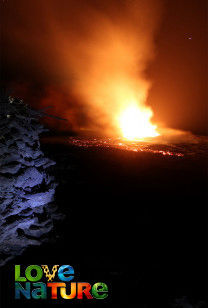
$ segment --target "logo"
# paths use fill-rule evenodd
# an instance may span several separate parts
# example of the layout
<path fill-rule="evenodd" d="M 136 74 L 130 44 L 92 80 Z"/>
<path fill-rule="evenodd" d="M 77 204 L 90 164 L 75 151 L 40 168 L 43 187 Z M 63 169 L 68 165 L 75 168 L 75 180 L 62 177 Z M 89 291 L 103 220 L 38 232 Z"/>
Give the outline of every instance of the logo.
<path fill-rule="evenodd" d="M 86 282 L 71 282 L 74 278 L 74 268 L 69 265 L 54 265 L 50 271 L 48 265 L 29 265 L 23 270 L 20 265 L 15 265 L 15 299 L 19 299 L 23 298 L 30 299 L 82 299 L 104 299 L 108 297 L 108 287 L 105 283 L 101 282 L 97 282 L 92 285 Z M 47 281 L 47 282 L 40 281 L 43 279 Z"/>
<path fill-rule="evenodd" d="M 45 274 L 46 278 L 48 278 L 48 281 L 52 281 L 53 280 L 58 269 L 59 265 L 54 265 L 52 269 L 52 274 L 50 274 L 49 269 L 47 265 L 43 265 L 40 267 L 42 267 Z"/>

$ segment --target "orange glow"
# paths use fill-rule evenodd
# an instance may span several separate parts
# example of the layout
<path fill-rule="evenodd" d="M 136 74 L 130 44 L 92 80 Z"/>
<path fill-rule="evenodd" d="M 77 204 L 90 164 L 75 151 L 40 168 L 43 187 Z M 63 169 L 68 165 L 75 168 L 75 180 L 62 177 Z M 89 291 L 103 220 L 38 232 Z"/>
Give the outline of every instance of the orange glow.
<path fill-rule="evenodd" d="M 24 48 L 29 54 L 34 48 L 38 55 L 37 63 L 40 63 L 37 71 L 47 71 L 50 77 L 44 92 L 44 96 L 41 101 L 41 105 L 51 106 L 55 107 L 54 113 L 68 120 L 71 129 L 79 133 L 84 130 L 111 137 L 123 137 L 135 140 L 147 137 L 154 137 L 158 135 L 156 128 L 151 122 L 152 112 L 150 108 L 146 106 L 148 94 L 151 86 L 151 81 L 147 73 L 148 64 L 154 59 L 155 49 L 155 41 L 154 37 L 160 23 L 161 11 L 161 0 L 153 0 L 109 1 L 83 1 L 73 0 L 67 1 L 67 10 L 63 9 L 62 1 L 56 1 L 44 0 L 37 4 L 36 13 L 42 29 L 46 29 L 41 37 L 37 31 L 37 27 L 30 23 L 30 18 L 24 16 L 30 27 L 34 30 L 30 34 L 35 40 L 28 40 L 28 35 L 22 38 Z M 25 33 L 25 29 L 15 31 L 18 40 L 21 33 Z M 60 122 L 60 128 L 66 130 L 66 122 Z M 43 56 L 41 46 L 47 46 Z"/>
<path fill-rule="evenodd" d="M 123 137 L 129 140 L 139 140 L 148 137 L 155 137 L 160 135 L 157 131 L 157 126 L 152 124 L 151 122 L 151 118 L 153 114 L 151 109 L 146 107 L 140 107 L 136 105 L 138 104 L 130 104 L 130 106 L 126 108 L 122 114 L 121 114 L 119 118 L 119 122 L 121 130 Z"/>
<path fill-rule="evenodd" d="M 151 82 L 146 75 L 147 64 L 154 58 L 154 36 L 160 17 L 160 5 L 158 1 L 134 0 L 136 1 L 127 1 L 127 3 L 121 12 L 112 10 L 112 7 L 107 5 L 105 11 L 94 10 L 90 7 L 87 15 L 83 16 L 80 11 L 80 9 L 75 7 L 76 13 L 76 20 L 73 21 L 74 27 L 70 26 L 70 32 L 59 32 L 56 38 L 56 45 L 64 48 L 58 49 L 60 56 L 58 57 L 59 69 L 66 79 L 66 88 L 69 87 L 68 92 L 78 102 L 75 117 L 79 118 L 80 109 L 88 120 L 84 123 L 75 123 L 71 114 L 71 110 L 66 106 L 63 116 L 68 119 L 76 131 L 87 130 L 102 134 L 102 135 L 116 137 L 123 137 L 132 140 L 136 140 L 147 137 L 154 137 L 159 135 L 155 127 L 151 122 L 151 118 L 153 114 L 150 108 L 146 106 L 147 97 L 151 86 Z M 82 26 L 84 26 L 85 32 L 82 34 Z M 139 17 L 142 11 L 142 19 Z M 58 109 L 61 104 L 57 104 Z"/>

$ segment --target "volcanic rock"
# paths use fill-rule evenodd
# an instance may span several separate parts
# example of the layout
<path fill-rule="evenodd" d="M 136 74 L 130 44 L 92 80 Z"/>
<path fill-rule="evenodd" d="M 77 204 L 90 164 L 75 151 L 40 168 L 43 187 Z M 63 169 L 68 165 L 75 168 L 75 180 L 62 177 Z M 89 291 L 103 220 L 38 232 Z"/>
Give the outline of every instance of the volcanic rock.
<path fill-rule="evenodd" d="M 44 127 L 39 123 L 38 118 L 42 115 L 25 105 L 22 100 L 11 98 L 13 97 L 2 97 L 0 103 L 0 265 L 2 265 L 16 255 L 20 255 L 25 248 L 31 245 L 40 245 L 43 238 L 52 231 L 55 220 L 62 218 L 62 215 L 57 213 L 57 209 L 52 204 L 55 192 L 56 184 L 53 177 L 48 172 L 48 168 L 56 163 L 45 157 L 40 148 L 39 135 L 45 131 Z"/>

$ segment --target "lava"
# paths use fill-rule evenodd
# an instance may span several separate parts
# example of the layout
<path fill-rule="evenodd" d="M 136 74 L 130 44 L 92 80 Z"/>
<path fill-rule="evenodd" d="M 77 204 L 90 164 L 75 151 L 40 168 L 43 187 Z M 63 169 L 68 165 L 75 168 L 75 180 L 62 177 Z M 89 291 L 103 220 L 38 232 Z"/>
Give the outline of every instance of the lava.
<path fill-rule="evenodd" d="M 157 126 L 152 124 L 151 122 L 151 118 L 153 114 L 152 110 L 150 108 L 144 107 L 140 107 L 135 104 L 131 104 L 128 108 L 124 110 L 119 118 L 119 122 L 121 129 L 123 137 L 129 140 L 140 140 L 147 137 L 155 137 L 160 135 L 157 131 Z"/>
<path fill-rule="evenodd" d="M 160 155 L 167 156 L 183 157 L 185 155 L 181 152 L 179 152 L 177 148 L 172 146 L 152 144 L 145 142 L 129 141 L 119 138 L 116 139 L 112 138 L 104 138 L 74 137 L 71 137 L 67 138 L 67 143 L 73 146 L 85 148 L 95 148 L 104 149 L 104 148 L 108 149 L 112 148 L 121 150 L 125 151 L 142 152 L 147 152 Z"/>

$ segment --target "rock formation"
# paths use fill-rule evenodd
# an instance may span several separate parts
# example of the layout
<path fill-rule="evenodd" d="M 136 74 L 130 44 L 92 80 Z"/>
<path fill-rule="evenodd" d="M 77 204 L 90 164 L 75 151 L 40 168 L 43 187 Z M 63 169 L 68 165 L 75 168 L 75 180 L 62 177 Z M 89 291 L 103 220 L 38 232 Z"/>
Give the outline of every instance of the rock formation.
<path fill-rule="evenodd" d="M 39 245 L 50 231 L 53 229 L 54 220 L 61 218 L 52 203 L 54 196 L 56 185 L 54 177 L 48 174 L 48 168 L 55 164 L 51 159 L 46 158 L 40 148 L 39 135 L 46 130 L 39 122 L 39 117 L 43 115 L 43 112 L 34 111 L 21 100 L 10 97 L 1 97 L 0 106 L 0 265 L 2 265 L 8 260 L 21 253 L 27 247 L 31 245 Z"/>

